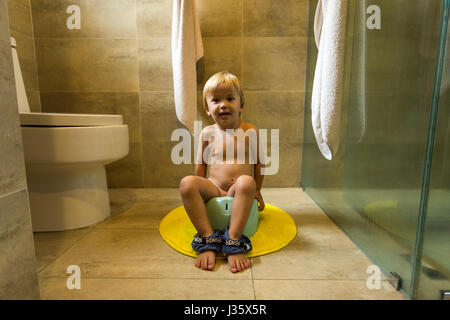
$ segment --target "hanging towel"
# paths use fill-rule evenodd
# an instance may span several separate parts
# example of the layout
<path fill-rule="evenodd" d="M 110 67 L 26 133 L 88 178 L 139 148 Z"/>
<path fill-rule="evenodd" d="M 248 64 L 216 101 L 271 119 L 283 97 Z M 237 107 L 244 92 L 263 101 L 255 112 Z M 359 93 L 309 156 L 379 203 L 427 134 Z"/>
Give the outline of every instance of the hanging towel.
<path fill-rule="evenodd" d="M 345 35 L 347 11 L 347 0 L 319 0 L 316 10 L 314 31 L 316 43 L 318 47 L 318 55 L 314 78 L 312 97 L 312 125 L 318 146 L 322 154 L 326 159 L 331 160 L 338 150 L 340 129 L 342 95 L 344 79 L 343 74 Z"/>
<path fill-rule="evenodd" d="M 177 117 L 179 121 L 189 129 L 193 134 L 194 130 L 194 122 L 197 117 L 197 91 L 196 68 L 196 63 L 203 55 L 203 47 L 195 0 L 173 0 L 172 25 L 172 63 L 174 87 L 174 99 Z"/>

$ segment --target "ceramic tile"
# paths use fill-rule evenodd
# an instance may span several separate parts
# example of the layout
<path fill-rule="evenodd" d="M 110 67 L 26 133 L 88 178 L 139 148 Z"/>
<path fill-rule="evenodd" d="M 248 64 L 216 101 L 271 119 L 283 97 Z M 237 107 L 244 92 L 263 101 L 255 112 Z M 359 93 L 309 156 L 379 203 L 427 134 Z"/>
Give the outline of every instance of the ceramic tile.
<path fill-rule="evenodd" d="M 30 37 L 33 37 L 32 21 L 31 17 L 31 13 L 29 0 L 7 0 L 8 14 L 9 18 L 10 30 L 13 31 L 19 32 Z"/>
<path fill-rule="evenodd" d="M 109 189 L 110 199 L 112 202 L 118 205 L 125 205 L 130 203 L 143 202 L 149 202 L 176 203 L 181 200 L 178 187 L 176 188 L 149 188 L 141 189 L 137 188 L 125 189 Z"/>
<path fill-rule="evenodd" d="M 33 234 L 36 254 L 37 260 L 37 268 L 39 272 L 46 266 L 53 261 L 65 251 L 75 244 L 78 241 L 88 233 L 92 230 L 89 228 L 82 228 L 82 229 L 57 232 L 36 232 Z"/>
<path fill-rule="evenodd" d="M 233 74 L 242 81 L 241 67 L 243 62 L 242 59 L 242 43 L 243 39 L 238 37 L 212 37 L 203 39 L 204 53 L 205 58 L 204 63 L 204 79 L 198 86 L 203 92 L 204 85 L 209 78 L 216 73 L 222 71 L 227 71 Z"/>
<path fill-rule="evenodd" d="M 278 145 L 278 171 L 275 173 L 277 167 L 276 162 L 276 157 L 271 154 L 276 152 L 276 144 L 268 143 L 267 150 L 272 158 L 271 163 L 265 165 L 267 169 L 274 174 L 269 174 L 264 177 L 263 186 L 269 187 L 284 186 L 296 187 L 300 185 L 301 169 L 301 157 L 302 147 L 301 143 L 286 143 L 280 142 Z"/>
<path fill-rule="evenodd" d="M 140 105 L 142 129 L 142 142 L 170 142 L 173 131 L 179 128 L 185 128 L 178 120 L 176 116 L 173 91 L 168 91 L 164 92 L 140 92 Z"/>
<path fill-rule="evenodd" d="M 256 299 L 267 300 L 405 300 L 404 296 L 393 288 L 387 281 L 380 281 L 380 289 L 368 289 L 366 281 L 355 280 L 355 281 L 335 280 L 254 280 L 255 293 Z"/>
<path fill-rule="evenodd" d="M 176 202 L 170 201 L 165 202 L 160 200 L 155 200 L 155 201 L 143 203 L 134 203 L 131 207 L 122 209 L 124 211 L 119 212 L 99 223 L 94 226 L 95 228 L 106 229 L 122 228 L 129 229 L 149 229 L 158 228 L 160 223 L 164 216 L 168 214 L 172 210 L 181 205 L 180 200 Z"/>
<path fill-rule="evenodd" d="M 290 90 L 303 91 L 305 81 L 304 77 L 305 73 L 306 59 L 306 37 L 252 37 L 245 40 L 243 47 L 243 57 L 242 59 L 243 71 L 242 75 L 244 90 Z"/>
<path fill-rule="evenodd" d="M 194 174 L 194 164 L 183 164 L 185 163 L 176 164 L 172 161 L 171 154 L 173 148 L 179 143 L 178 141 L 170 142 L 160 142 L 155 142 L 143 143 L 144 173 L 144 187 L 156 188 L 157 187 L 163 187 L 178 188 L 181 179 L 185 176 Z"/>
<path fill-rule="evenodd" d="M 166 37 L 164 38 L 142 38 L 138 39 L 139 43 L 139 69 L 140 91 L 169 91 L 173 90 L 173 80 L 171 46 L 171 37 Z"/>
<path fill-rule="evenodd" d="M 253 124 L 259 129 L 267 129 L 269 133 L 271 129 L 275 129 L 279 130 L 279 142 L 302 142 L 303 120 L 303 112 L 304 92 L 299 92 L 253 91 L 249 90 L 244 93 L 246 101 L 242 115 L 244 121 L 247 121 Z M 280 112 L 274 112 L 275 107 Z"/>
<path fill-rule="evenodd" d="M 142 38 L 149 37 L 170 37 L 172 29 L 172 5 L 173 1 L 169 0 L 136 0 L 136 13 L 138 37 Z"/>
<path fill-rule="evenodd" d="M 6 1 L 3 1 L 0 6 L 0 41 L 10 42 L 10 28 L 9 23 L 8 10 Z"/>
<path fill-rule="evenodd" d="M 358 248 L 344 247 L 314 246 L 307 243 L 300 233 L 295 240 L 281 251 L 271 254 L 254 258 L 252 268 L 253 279 L 282 279 L 286 280 L 290 279 L 319 280 L 363 280 L 368 278 L 367 268 L 373 264 Z"/>
<path fill-rule="evenodd" d="M 142 155 L 141 148 L 141 143 L 130 143 L 129 147 L 129 151 L 128 155 L 121 159 L 117 161 L 110 164 L 106 165 L 106 172 L 108 185 L 110 188 L 125 187 L 143 187 Z"/>
<path fill-rule="evenodd" d="M 139 86 L 138 82 L 137 39 L 92 39 L 36 38 L 36 47 L 38 71 L 40 90 L 45 91 L 81 91 L 102 92 L 138 91 Z"/>
<path fill-rule="evenodd" d="M 74 300 L 108 300 L 112 299 L 119 300 L 202 300 L 208 299 L 213 300 L 219 299 L 224 300 L 238 300 L 242 299 L 247 300 L 254 299 L 252 281 L 250 280 L 212 280 L 190 279 L 183 279 L 183 285 L 180 285 L 180 280 L 174 279 L 81 279 L 81 290 L 68 290 L 66 284 L 66 278 L 48 278 L 40 277 L 41 299 Z M 207 296 L 205 296 L 205 288 L 208 287 Z"/>
<path fill-rule="evenodd" d="M 183 255 L 169 247 L 160 237 L 157 226 L 165 214 L 182 203 L 177 188 L 152 189 L 109 189 L 114 214 L 102 222 L 91 227 L 89 232 L 40 272 L 41 297 L 45 299 L 205 299 L 201 292 L 205 286 L 214 287 L 207 299 L 334 299 L 404 299 L 403 295 L 388 285 L 385 275 L 381 274 L 381 288 L 372 290 L 367 289 L 367 281 L 371 274 L 367 272 L 367 267 L 373 264 L 300 188 L 262 188 L 266 202 L 282 208 L 292 216 L 299 230 L 296 239 L 280 251 L 251 259 L 252 268 L 242 273 L 232 275 L 225 260 L 217 260 L 215 269 L 211 272 L 194 268 L 194 258 Z M 66 288 L 66 268 L 73 264 L 80 266 L 82 290 L 70 290 Z M 330 199 L 338 198 L 340 194 L 330 194 Z M 181 279 L 184 286 L 178 286 Z M 54 243 L 56 253 L 59 249 Z"/>
<path fill-rule="evenodd" d="M 197 4 L 200 26 L 202 37 L 234 37 L 242 35 L 242 10 L 243 0 L 229 0 L 225 1 L 217 0 L 199 0 Z"/>
<path fill-rule="evenodd" d="M 105 229 L 95 228 L 95 230 L 89 233 L 74 246 L 68 250 L 41 272 L 39 276 L 52 277 L 63 277 L 68 266 L 73 265 L 79 265 L 83 277 L 89 278 L 144 278 L 161 279 L 165 278 L 176 279 L 188 278 L 217 279 L 251 279 L 251 273 L 250 269 L 237 274 L 231 273 L 225 260 L 217 260 L 215 269 L 211 271 L 200 270 L 194 266 L 194 258 L 182 254 L 174 250 L 163 241 L 157 228 L 145 229 L 141 228 L 127 229 Z"/>
<path fill-rule="evenodd" d="M 58 1 L 48 0 L 32 0 L 31 4 L 33 16 L 34 33 L 37 38 L 43 37 L 64 38 L 85 38 L 89 37 L 104 38 L 117 38 L 136 37 L 136 11 L 135 0 L 123 0 L 119 1 L 101 0 L 92 1 L 88 0 L 79 0 L 75 2 L 70 0 L 62 0 Z M 73 12 L 67 13 L 67 10 L 70 5 L 77 5 L 80 9 L 80 28 L 70 29 L 66 26 L 66 21 L 75 14 Z"/>
<path fill-rule="evenodd" d="M 265 0 L 244 0 L 244 9 L 243 13 L 244 19 L 244 36 L 248 37 L 275 36 L 305 36 L 307 32 L 307 18 L 308 0 L 302 0 L 277 1 Z"/>
<path fill-rule="evenodd" d="M 2 117 L 0 117 L 0 150 L 2 150 L 0 157 L 1 166 L 0 167 L 0 194 L 4 194 L 21 189 L 26 188 L 26 180 L 22 145 L 18 111 L 17 99 L 15 87 L 11 53 L 9 41 L 0 40 L 0 71 L 1 69 L 0 84 L 0 110 L 2 110 Z"/>
<path fill-rule="evenodd" d="M 29 91 L 27 90 L 26 92 L 29 105 L 31 113 L 32 112 L 42 112 L 41 106 L 40 95 L 40 91 L 38 90 L 33 90 Z"/>
<path fill-rule="evenodd" d="M 0 272 L 2 276 L 0 278 L 0 299 L 34 299 L 39 298 L 38 292 L 36 262 L 28 200 L 28 195 L 26 190 L 22 190 L 0 197 L 0 258 Z"/>

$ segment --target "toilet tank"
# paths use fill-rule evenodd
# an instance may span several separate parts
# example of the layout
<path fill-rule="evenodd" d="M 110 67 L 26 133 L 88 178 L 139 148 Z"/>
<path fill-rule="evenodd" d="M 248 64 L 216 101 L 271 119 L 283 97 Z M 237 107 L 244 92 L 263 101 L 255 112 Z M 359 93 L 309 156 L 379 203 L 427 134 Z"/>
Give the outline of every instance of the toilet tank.
<path fill-rule="evenodd" d="M 30 108 L 28 102 L 21 70 L 17 52 L 15 39 L 11 37 L 11 41 L 12 55 L 14 72 L 16 89 L 18 105 L 19 113 L 25 113 L 30 112 Z"/>

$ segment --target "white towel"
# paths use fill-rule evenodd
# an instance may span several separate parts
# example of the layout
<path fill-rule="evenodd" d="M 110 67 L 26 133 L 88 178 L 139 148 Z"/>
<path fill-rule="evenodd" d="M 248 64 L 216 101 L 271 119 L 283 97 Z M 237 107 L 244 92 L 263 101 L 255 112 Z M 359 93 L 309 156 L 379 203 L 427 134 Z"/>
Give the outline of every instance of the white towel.
<path fill-rule="evenodd" d="M 174 98 L 177 117 L 179 121 L 183 124 L 193 133 L 194 131 L 194 122 L 197 117 L 197 92 L 196 69 L 196 63 L 203 55 L 203 47 L 195 0 L 173 0 L 172 30 L 172 63 L 174 87 Z"/>
<path fill-rule="evenodd" d="M 314 79 L 312 97 L 312 124 L 318 146 L 320 151 L 326 159 L 331 160 L 338 150 L 339 142 L 341 114 L 342 94 L 344 80 L 343 73 L 345 38 L 347 11 L 347 0 L 319 0 L 316 10 L 314 31 L 316 42 L 318 46 L 318 55 Z"/>

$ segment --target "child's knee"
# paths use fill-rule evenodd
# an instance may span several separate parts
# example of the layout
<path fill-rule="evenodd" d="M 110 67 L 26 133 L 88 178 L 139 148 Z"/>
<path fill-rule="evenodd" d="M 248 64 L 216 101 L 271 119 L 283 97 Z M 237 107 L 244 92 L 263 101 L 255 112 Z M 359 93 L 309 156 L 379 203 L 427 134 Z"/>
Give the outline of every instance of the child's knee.
<path fill-rule="evenodd" d="M 197 186 L 196 185 L 196 177 L 194 176 L 187 176 L 183 178 L 182 178 L 180 182 L 179 189 L 180 187 L 180 192 L 182 195 L 186 195 L 190 193 L 195 190 L 196 190 Z"/>
<path fill-rule="evenodd" d="M 250 176 L 246 175 L 241 175 L 237 180 L 235 184 L 236 184 L 236 191 L 242 192 L 250 194 L 254 194 L 256 191 L 256 183 L 254 179 Z"/>

